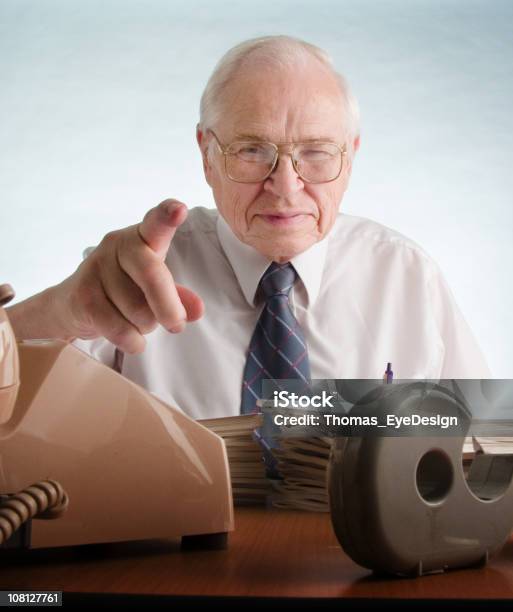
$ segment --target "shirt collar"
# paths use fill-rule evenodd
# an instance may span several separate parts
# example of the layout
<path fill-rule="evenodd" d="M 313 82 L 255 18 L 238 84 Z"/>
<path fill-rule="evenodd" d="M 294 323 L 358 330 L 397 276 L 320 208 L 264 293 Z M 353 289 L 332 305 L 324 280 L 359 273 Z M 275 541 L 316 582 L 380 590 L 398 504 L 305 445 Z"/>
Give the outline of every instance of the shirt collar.
<path fill-rule="evenodd" d="M 219 213 L 217 221 L 217 232 L 220 243 L 230 263 L 247 302 L 252 306 L 255 306 L 255 297 L 261 278 L 271 263 L 269 259 L 265 257 L 252 247 L 241 242 L 235 235 L 223 217 Z M 327 251 L 327 240 L 325 239 L 314 244 L 308 249 L 291 260 L 293 265 L 307 292 L 309 306 L 313 305 L 318 297 Z"/>

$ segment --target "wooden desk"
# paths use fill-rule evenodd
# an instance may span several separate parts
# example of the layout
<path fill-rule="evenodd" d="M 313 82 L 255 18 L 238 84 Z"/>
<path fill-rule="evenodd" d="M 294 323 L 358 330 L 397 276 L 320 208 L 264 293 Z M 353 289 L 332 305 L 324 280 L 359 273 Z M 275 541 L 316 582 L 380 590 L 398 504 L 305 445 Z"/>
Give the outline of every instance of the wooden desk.
<path fill-rule="evenodd" d="M 325 598 L 416 598 L 420 599 L 443 598 L 482 599 L 513 598 L 513 539 L 485 568 L 455 571 L 413 579 L 386 579 L 376 577 L 350 560 L 339 546 L 332 530 L 329 515 L 296 511 L 269 510 L 258 508 L 238 508 L 236 512 L 236 530 L 230 534 L 228 550 L 181 551 L 178 541 L 165 540 L 26 551 L 2 551 L 0 558 L 0 585 L 2 589 L 59 590 L 77 593 L 155 594 L 181 596 L 227 596 Z"/>

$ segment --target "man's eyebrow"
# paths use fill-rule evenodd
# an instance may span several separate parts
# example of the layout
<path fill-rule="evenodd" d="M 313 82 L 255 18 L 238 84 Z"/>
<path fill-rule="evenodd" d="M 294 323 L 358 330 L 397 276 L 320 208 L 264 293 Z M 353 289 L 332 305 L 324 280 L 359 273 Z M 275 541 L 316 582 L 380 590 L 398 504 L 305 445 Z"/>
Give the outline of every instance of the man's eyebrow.
<path fill-rule="evenodd" d="M 242 133 L 236 132 L 235 136 L 235 140 L 250 141 L 268 142 L 268 139 L 254 134 Z"/>
<path fill-rule="evenodd" d="M 253 134 L 243 133 L 239 133 L 237 132 L 234 137 L 234 141 L 244 141 L 267 142 L 273 142 L 272 139 Z M 294 142 L 306 143 L 319 142 L 327 142 L 334 143 L 335 141 L 332 137 L 322 136 L 306 138 L 295 140 Z M 281 142 L 277 144 L 282 144 Z"/>

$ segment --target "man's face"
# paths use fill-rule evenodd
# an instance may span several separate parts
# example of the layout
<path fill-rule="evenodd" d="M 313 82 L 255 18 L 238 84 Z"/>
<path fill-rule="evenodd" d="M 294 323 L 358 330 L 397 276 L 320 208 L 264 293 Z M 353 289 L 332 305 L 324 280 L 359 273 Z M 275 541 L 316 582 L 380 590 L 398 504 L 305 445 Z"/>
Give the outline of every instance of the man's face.
<path fill-rule="evenodd" d="M 345 155 L 343 169 L 337 180 L 328 183 L 314 184 L 304 182 L 294 170 L 288 150 L 280 155 L 277 167 L 267 179 L 259 183 L 237 183 L 227 178 L 224 167 L 224 157 L 215 144 L 209 157 L 204 152 L 213 135 L 198 133 L 198 140 L 203 151 L 206 178 L 212 189 L 218 209 L 237 237 L 270 259 L 281 263 L 289 260 L 325 237 L 333 225 L 343 195 L 346 189 L 351 169 L 349 161 Z M 258 68 L 248 70 L 234 78 L 225 93 L 224 119 L 214 129 L 223 146 L 238 140 L 263 140 L 276 143 L 302 142 L 314 139 L 344 144 L 345 133 L 340 90 L 333 76 L 313 61 L 311 67 L 295 70 L 273 70 Z"/>

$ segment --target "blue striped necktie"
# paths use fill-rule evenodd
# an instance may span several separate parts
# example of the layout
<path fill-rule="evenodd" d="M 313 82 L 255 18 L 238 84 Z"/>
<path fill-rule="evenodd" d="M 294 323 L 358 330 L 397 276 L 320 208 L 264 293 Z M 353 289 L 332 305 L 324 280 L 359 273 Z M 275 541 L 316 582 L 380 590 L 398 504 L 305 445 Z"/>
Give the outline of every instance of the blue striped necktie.
<path fill-rule="evenodd" d="M 306 343 L 301 329 L 290 307 L 289 294 L 298 276 L 291 263 L 279 264 L 273 262 L 262 277 L 260 285 L 265 297 L 265 304 L 251 339 L 243 379 L 241 412 L 245 414 L 259 411 L 255 402 L 262 397 L 262 380 L 267 379 L 302 379 L 307 385 L 310 381 L 310 368 Z"/>

